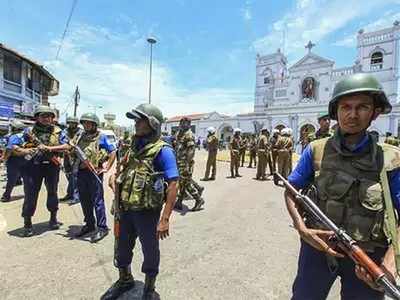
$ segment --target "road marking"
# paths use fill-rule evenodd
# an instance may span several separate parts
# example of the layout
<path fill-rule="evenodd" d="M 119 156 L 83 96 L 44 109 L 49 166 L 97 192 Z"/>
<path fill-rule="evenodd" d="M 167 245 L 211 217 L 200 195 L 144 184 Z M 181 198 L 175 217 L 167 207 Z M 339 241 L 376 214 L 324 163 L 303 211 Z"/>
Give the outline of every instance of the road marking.
<path fill-rule="evenodd" d="M 7 226 L 7 224 L 6 220 L 0 212 L 0 232 L 4 231 Z"/>

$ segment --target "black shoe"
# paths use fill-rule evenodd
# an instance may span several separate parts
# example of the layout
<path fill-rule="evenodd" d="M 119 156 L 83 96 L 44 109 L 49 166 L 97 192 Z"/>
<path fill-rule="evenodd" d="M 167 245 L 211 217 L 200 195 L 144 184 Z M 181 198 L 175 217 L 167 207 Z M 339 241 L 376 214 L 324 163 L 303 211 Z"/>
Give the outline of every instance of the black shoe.
<path fill-rule="evenodd" d="M 26 237 L 30 237 L 34 235 L 33 230 L 31 219 L 31 217 L 24 217 L 24 227 L 23 236 Z"/>
<path fill-rule="evenodd" d="M 2 202 L 9 202 L 11 200 L 10 197 L 6 197 L 3 195 L 0 200 Z"/>
<path fill-rule="evenodd" d="M 92 243 L 96 243 L 100 241 L 105 238 L 108 234 L 109 233 L 109 229 L 107 228 L 105 229 L 98 229 L 98 230 L 95 234 L 91 236 L 90 241 Z"/>
<path fill-rule="evenodd" d="M 145 280 L 145 284 L 143 290 L 143 294 L 142 299 L 145 300 L 151 300 L 155 294 L 155 287 L 156 277 L 151 277 L 147 275 L 146 274 Z"/>
<path fill-rule="evenodd" d="M 238 174 L 236 174 L 235 177 L 242 177 L 242 175 Z"/>
<path fill-rule="evenodd" d="M 198 191 L 200 195 L 201 196 L 204 190 L 204 187 L 203 186 L 199 186 Z"/>
<path fill-rule="evenodd" d="M 70 205 L 74 205 L 80 203 L 80 200 L 78 199 L 73 199 L 69 200 L 68 204 Z"/>
<path fill-rule="evenodd" d="M 125 269 L 120 269 L 120 278 L 107 290 L 105 294 L 101 296 L 100 300 L 114 300 L 118 299 L 121 295 L 135 287 L 135 283 L 133 277 L 131 273 Z"/>
<path fill-rule="evenodd" d="M 215 181 L 216 178 L 214 177 L 209 178 L 210 181 Z"/>
<path fill-rule="evenodd" d="M 62 224 L 62 223 L 57 221 L 57 213 L 55 212 L 51 212 L 51 214 L 49 222 L 49 226 L 50 230 L 58 230 Z"/>
<path fill-rule="evenodd" d="M 201 178 L 200 181 L 209 181 L 211 179 L 204 177 L 206 178 Z"/>
<path fill-rule="evenodd" d="M 79 238 L 84 236 L 91 232 L 95 231 L 95 227 L 87 226 L 89 225 L 84 225 L 81 229 L 76 235 L 75 233 L 75 237 Z"/>
<path fill-rule="evenodd" d="M 201 206 L 204 205 L 205 202 L 204 199 L 200 198 L 201 199 L 196 200 L 195 206 L 190 210 L 193 211 L 197 211 L 201 210 Z"/>

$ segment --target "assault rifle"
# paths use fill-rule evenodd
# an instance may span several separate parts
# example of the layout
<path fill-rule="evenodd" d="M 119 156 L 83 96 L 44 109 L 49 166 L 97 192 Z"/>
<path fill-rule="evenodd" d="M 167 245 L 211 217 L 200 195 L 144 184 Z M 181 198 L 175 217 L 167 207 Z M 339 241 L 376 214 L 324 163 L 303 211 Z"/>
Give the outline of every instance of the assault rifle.
<path fill-rule="evenodd" d="M 120 173 L 121 171 L 121 163 L 120 150 L 121 149 L 117 150 L 117 162 L 115 178 L 114 191 L 113 213 L 114 217 L 114 264 L 117 268 L 118 264 L 118 252 L 120 233 L 120 182 L 118 182 Z"/>
<path fill-rule="evenodd" d="M 28 134 L 28 136 L 29 142 L 24 144 L 23 148 L 32 148 L 32 149 L 36 148 L 33 154 L 29 154 L 24 156 L 25 159 L 29 161 L 30 160 L 38 158 L 38 157 L 46 155 L 44 151 L 39 150 L 37 147 L 42 144 L 43 144 L 37 137 L 31 134 Z M 48 160 L 52 162 L 55 166 L 59 167 L 61 166 L 61 162 L 59 160 L 55 155 L 49 154 Z"/>
<path fill-rule="evenodd" d="M 298 203 L 303 205 L 303 206 L 312 216 L 314 218 L 320 222 L 329 230 L 334 232 L 333 238 L 341 250 L 358 265 L 366 269 L 377 285 L 383 288 L 386 294 L 393 299 L 400 299 L 400 291 L 396 285 L 390 281 L 388 277 L 380 267 L 358 246 L 356 241 L 348 234 L 344 230 L 337 227 L 319 208 L 309 197 L 300 193 L 279 173 L 275 173 L 275 176 L 281 180 L 286 188 L 295 198 Z"/>
<path fill-rule="evenodd" d="M 82 149 L 77 145 L 76 145 L 71 146 L 75 149 L 76 154 L 78 158 L 89 170 L 95 177 L 100 184 L 102 185 L 103 183 L 101 179 L 99 177 L 96 169 L 86 155 Z"/>

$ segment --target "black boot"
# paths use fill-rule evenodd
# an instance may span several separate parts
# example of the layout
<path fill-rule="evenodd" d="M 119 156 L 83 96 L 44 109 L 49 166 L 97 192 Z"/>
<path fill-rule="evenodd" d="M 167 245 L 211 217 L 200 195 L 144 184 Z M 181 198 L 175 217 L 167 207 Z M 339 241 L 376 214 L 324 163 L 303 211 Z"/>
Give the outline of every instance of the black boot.
<path fill-rule="evenodd" d="M 156 277 L 151 277 L 147 275 L 146 274 L 145 280 L 145 284 L 143 290 L 143 295 L 142 299 L 145 300 L 152 300 L 155 293 L 155 287 Z"/>
<path fill-rule="evenodd" d="M 49 223 L 49 226 L 50 230 L 58 230 L 62 224 L 63 223 L 58 222 L 57 219 L 57 212 L 51 212 Z"/>
<path fill-rule="evenodd" d="M 203 198 L 199 197 L 197 197 L 194 207 L 193 206 L 192 211 L 197 211 L 201 210 L 202 204 L 203 206 L 205 202 Z"/>
<path fill-rule="evenodd" d="M 33 229 L 32 224 L 31 217 L 24 217 L 24 227 L 23 236 L 25 237 L 29 237 L 33 236 Z"/>
<path fill-rule="evenodd" d="M 125 267 L 127 268 L 119 268 L 119 278 L 106 292 L 100 299 L 103 300 L 110 300 L 117 299 L 123 294 L 128 291 L 132 289 L 135 285 L 134 279 L 131 273 L 130 267 Z"/>

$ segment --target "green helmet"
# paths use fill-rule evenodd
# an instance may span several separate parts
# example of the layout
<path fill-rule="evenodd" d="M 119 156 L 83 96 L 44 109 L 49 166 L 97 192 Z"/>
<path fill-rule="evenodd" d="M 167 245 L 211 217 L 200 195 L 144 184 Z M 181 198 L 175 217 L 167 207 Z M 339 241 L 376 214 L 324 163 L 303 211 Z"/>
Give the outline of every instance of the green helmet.
<path fill-rule="evenodd" d="M 34 113 L 34 117 L 37 117 L 39 114 L 44 113 L 49 113 L 53 115 L 54 118 L 56 115 L 54 110 L 50 107 L 46 105 L 38 105 L 35 109 Z"/>
<path fill-rule="evenodd" d="M 330 117 L 329 112 L 323 112 L 319 114 L 317 120 L 320 121 L 321 119 L 328 118 Z"/>
<path fill-rule="evenodd" d="M 71 116 L 66 118 L 66 122 L 67 124 L 72 123 L 80 124 L 79 123 L 79 119 L 77 117 Z"/>
<path fill-rule="evenodd" d="M 15 130 L 21 130 L 25 128 L 26 127 L 25 124 L 18 120 L 13 120 L 10 125 L 11 125 L 11 128 Z"/>
<path fill-rule="evenodd" d="M 99 127 L 100 121 L 97 115 L 93 113 L 86 113 L 81 115 L 80 122 L 82 125 L 83 121 L 87 121 L 92 122 L 96 124 L 97 127 L 98 125 Z"/>
<path fill-rule="evenodd" d="M 126 112 L 126 117 L 130 118 L 131 119 L 147 119 L 151 128 L 156 131 L 159 131 L 164 120 L 162 112 L 155 106 L 151 104 L 141 104 L 138 106 L 130 112 Z"/>
<path fill-rule="evenodd" d="M 356 93 L 365 93 L 369 94 L 374 98 L 374 102 L 376 106 L 382 108 L 382 114 L 386 114 L 391 113 L 392 107 L 384 92 L 382 87 L 376 78 L 369 74 L 359 73 L 347 77 L 341 80 L 335 85 L 332 98 L 329 103 L 329 115 L 332 120 L 337 120 L 337 104 L 339 100 L 342 96 L 348 95 Z"/>

